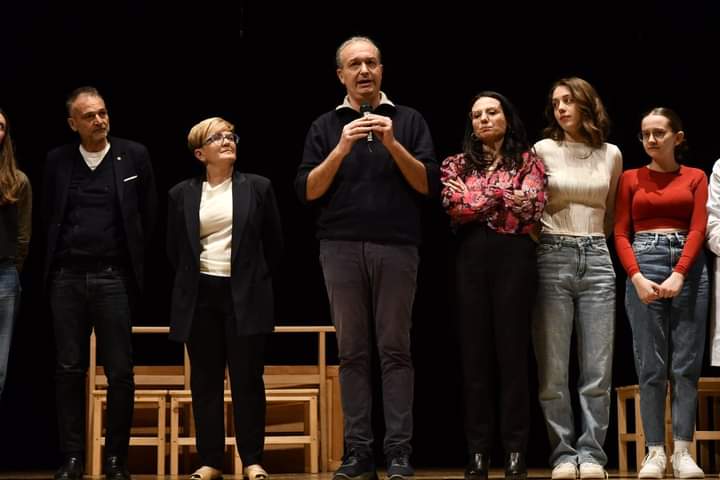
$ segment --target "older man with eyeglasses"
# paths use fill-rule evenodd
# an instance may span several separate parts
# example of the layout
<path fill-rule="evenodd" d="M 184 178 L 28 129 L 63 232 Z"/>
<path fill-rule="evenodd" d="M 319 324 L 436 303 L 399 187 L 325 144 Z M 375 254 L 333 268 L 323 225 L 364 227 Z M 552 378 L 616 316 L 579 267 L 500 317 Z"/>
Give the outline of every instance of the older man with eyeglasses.
<path fill-rule="evenodd" d="M 370 480 L 376 476 L 372 450 L 370 358 L 372 341 L 376 342 L 382 371 L 383 402 L 386 430 L 383 448 L 386 457 L 388 478 L 398 480 L 415 474 L 409 461 L 413 423 L 412 411 L 414 374 L 410 349 L 410 329 L 419 260 L 417 247 L 421 239 L 420 217 L 424 198 L 440 194 L 439 171 L 428 126 L 420 113 L 411 108 L 393 104 L 380 89 L 383 70 L 378 47 L 368 37 L 353 37 L 344 42 L 336 51 L 337 75 L 347 94 L 343 102 L 313 123 L 307 136 L 302 162 L 298 169 L 295 185 L 300 201 L 318 206 L 317 236 L 320 241 L 320 260 L 330 301 L 331 315 L 337 330 L 346 451 L 343 463 L 335 473 L 335 479 Z"/>

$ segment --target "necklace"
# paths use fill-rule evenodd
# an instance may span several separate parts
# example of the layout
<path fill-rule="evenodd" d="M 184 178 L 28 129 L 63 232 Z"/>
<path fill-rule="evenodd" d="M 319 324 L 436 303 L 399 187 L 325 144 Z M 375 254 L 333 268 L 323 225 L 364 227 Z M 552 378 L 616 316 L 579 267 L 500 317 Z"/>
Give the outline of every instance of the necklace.
<path fill-rule="evenodd" d="M 574 158 L 580 160 L 584 160 L 589 158 L 592 154 L 594 149 L 590 147 L 583 143 L 571 142 L 565 142 L 566 149 L 564 150 L 567 152 Z"/>

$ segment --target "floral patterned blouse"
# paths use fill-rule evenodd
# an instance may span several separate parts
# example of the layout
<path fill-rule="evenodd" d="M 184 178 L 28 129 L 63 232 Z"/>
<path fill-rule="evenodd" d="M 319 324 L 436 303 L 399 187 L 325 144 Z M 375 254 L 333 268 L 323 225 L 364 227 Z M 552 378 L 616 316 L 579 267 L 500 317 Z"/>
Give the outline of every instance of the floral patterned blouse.
<path fill-rule="evenodd" d="M 446 158 L 441 165 L 441 180 L 444 186 L 442 192 L 442 201 L 454 227 L 473 222 L 481 222 L 499 233 L 528 234 L 541 217 L 547 198 L 545 169 L 541 159 L 533 153 L 526 151 L 523 155 L 523 163 L 519 171 L 507 170 L 503 167 L 491 172 L 478 172 L 475 168 L 466 173 L 466 162 L 464 154 L 460 154 Z M 467 190 L 461 193 L 452 191 L 447 185 L 447 180 L 459 179 L 465 183 Z M 515 200 L 518 195 L 520 200 Z"/>

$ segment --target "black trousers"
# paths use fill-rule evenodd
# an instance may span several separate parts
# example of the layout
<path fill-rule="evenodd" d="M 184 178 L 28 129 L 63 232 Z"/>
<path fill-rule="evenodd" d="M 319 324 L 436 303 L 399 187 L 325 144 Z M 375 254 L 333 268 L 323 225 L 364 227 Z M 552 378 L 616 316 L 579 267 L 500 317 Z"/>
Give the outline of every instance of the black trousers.
<path fill-rule="evenodd" d="M 191 386 L 198 453 L 203 464 L 222 470 L 225 447 L 224 402 L 224 381 L 226 364 L 229 369 L 237 450 L 244 466 L 261 463 L 264 442 L 266 401 L 263 377 L 265 348 L 267 335 L 238 336 L 236 332 L 229 278 L 201 274 L 196 309 L 187 346 L 191 364 Z"/>
<path fill-rule="evenodd" d="M 536 293 L 537 278 L 535 244 L 527 235 L 500 234 L 482 225 L 464 226 L 459 232 L 456 269 L 457 308 L 464 380 L 465 426 L 469 453 L 490 452 L 498 422 L 504 452 L 526 452 L 529 427 L 528 356 L 532 308 Z"/>
<path fill-rule="evenodd" d="M 134 387 L 131 336 L 130 280 L 125 270 L 114 266 L 99 264 L 89 268 L 59 268 L 51 273 L 49 291 L 56 345 L 56 403 L 58 418 L 60 449 L 64 455 L 83 456 L 85 449 L 85 391 L 89 352 L 89 338 L 94 325 L 97 338 L 99 363 L 103 364 L 108 380 L 106 436 L 105 454 L 126 457 L 127 453 L 134 402 Z"/>

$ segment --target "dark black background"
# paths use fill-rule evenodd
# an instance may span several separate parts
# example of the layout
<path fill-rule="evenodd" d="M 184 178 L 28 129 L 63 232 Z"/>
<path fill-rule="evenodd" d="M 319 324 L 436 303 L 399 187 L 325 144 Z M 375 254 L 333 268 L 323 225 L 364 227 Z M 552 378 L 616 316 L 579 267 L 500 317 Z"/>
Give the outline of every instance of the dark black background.
<path fill-rule="evenodd" d="M 470 98 L 480 90 L 495 89 L 507 95 L 518 107 L 532 139 L 539 139 L 548 87 L 557 78 L 578 74 L 598 89 L 614 124 L 610 141 L 620 146 L 628 169 L 647 161 L 635 137 L 642 112 L 659 105 L 671 107 L 682 116 L 691 149 L 689 163 L 708 171 L 719 156 L 717 117 L 720 107 L 720 83 L 715 73 L 720 39 L 720 16 L 714 1 L 674 2 L 643 0 L 638 2 L 450 2 L 336 2 L 333 6 L 310 2 L 172 2 L 4 2 L 0 7 L 0 105 L 8 112 L 20 164 L 34 185 L 37 214 L 45 153 L 52 147 L 76 139 L 65 123 L 64 97 L 75 87 L 90 84 L 100 89 L 110 110 L 112 134 L 147 144 L 152 155 L 164 218 L 165 191 L 177 182 L 201 171 L 184 145 L 188 129 L 199 120 L 218 114 L 236 124 L 241 138 L 239 168 L 272 178 L 284 221 L 286 256 L 277 282 L 278 324 L 328 324 L 329 317 L 310 211 L 297 202 L 292 184 L 307 129 L 315 117 L 339 104 L 345 92 L 335 76 L 335 47 L 350 35 L 363 34 L 376 39 L 382 51 L 384 68 L 383 90 L 397 103 L 413 106 L 427 117 L 440 159 L 459 151 Z M 442 208 L 430 202 L 425 217 L 425 233 L 413 331 L 416 378 L 415 466 L 461 466 L 464 462 L 460 366 L 452 317 L 448 267 L 451 238 Z M 0 469 L 52 468 L 58 462 L 53 390 L 53 344 L 51 322 L 39 283 L 42 238 L 35 236 L 23 279 L 23 302 L 14 337 L 6 390 L 0 406 Z M 167 324 L 170 273 L 163 250 L 164 224 L 161 220 L 149 261 L 150 282 L 139 324 Z M 613 386 L 635 383 L 630 334 L 622 307 L 623 272 L 618 264 L 618 313 Z M 312 361 L 313 345 L 309 338 L 296 341 L 273 339 L 269 360 L 275 363 Z M 548 449 L 542 417 L 535 398 L 537 385 L 532 364 L 533 412 L 530 466 L 545 467 Z M 180 346 L 144 339 L 135 343 L 139 363 L 180 359 Z M 615 403 L 606 445 L 612 469 L 617 466 Z M 717 374 L 705 361 L 704 375 Z M 518 290 L 518 301 L 530 301 Z"/>

